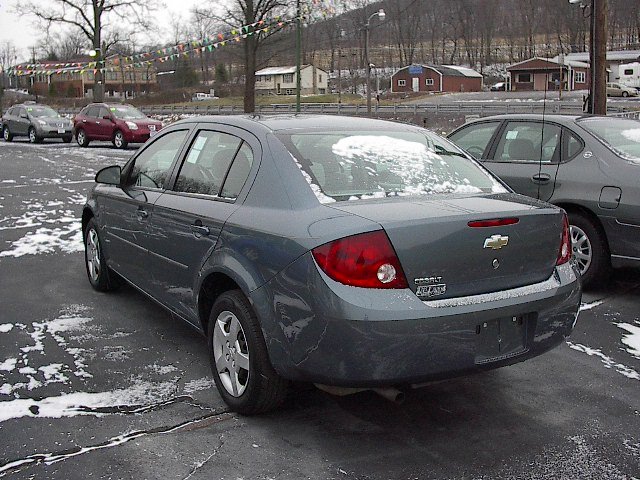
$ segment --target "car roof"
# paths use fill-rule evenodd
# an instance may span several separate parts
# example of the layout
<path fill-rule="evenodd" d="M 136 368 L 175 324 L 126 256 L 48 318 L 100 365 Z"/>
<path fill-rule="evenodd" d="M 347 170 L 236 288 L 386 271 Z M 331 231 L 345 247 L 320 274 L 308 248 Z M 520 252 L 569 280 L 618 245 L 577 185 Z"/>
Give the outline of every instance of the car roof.
<path fill-rule="evenodd" d="M 357 130 L 388 130 L 390 126 L 405 130 L 419 130 L 419 126 L 395 122 L 359 117 L 331 115 L 301 114 L 277 114 L 275 115 L 232 115 L 192 117 L 178 122 L 172 125 L 195 122 L 216 124 L 221 123 L 242 128 L 255 128 L 259 126 L 272 132 L 281 131 L 304 130 L 332 131 Z"/>

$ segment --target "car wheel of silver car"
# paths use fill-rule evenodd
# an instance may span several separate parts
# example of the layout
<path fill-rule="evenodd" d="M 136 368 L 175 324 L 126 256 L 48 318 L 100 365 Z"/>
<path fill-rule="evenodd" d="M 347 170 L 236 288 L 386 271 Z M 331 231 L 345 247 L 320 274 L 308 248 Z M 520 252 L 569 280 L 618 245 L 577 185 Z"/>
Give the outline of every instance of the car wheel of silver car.
<path fill-rule="evenodd" d="M 127 143 L 124 137 L 122 132 L 118 130 L 119 131 L 116 131 L 114 135 L 113 142 L 114 146 L 119 149 L 123 149 L 127 147 Z"/>
<path fill-rule="evenodd" d="M 573 257 L 577 263 L 584 286 L 594 285 L 608 278 L 610 267 L 610 258 L 606 240 L 597 225 L 587 217 L 577 213 L 569 213 L 569 218 Z"/>
<path fill-rule="evenodd" d="M 95 221 L 91 219 L 86 226 L 84 235 L 85 257 L 85 261 L 88 278 L 93 288 L 99 291 L 108 291 L 116 289 L 118 284 L 113 273 L 109 269 L 106 264 L 98 231 Z"/>
<path fill-rule="evenodd" d="M 628 97 L 629 95 L 629 93 L 625 91 L 622 92 L 622 97 Z"/>
<path fill-rule="evenodd" d="M 6 125 L 3 129 L 3 137 L 4 141 L 9 142 L 11 142 L 13 139 L 13 135 L 11 134 L 9 129 Z"/>
<path fill-rule="evenodd" d="M 82 147 L 86 147 L 89 145 L 89 141 L 83 129 L 79 129 L 76 134 L 76 140 L 78 144 Z"/>
<path fill-rule="evenodd" d="M 286 397 L 288 382 L 279 376 L 271 365 L 262 333 L 253 309 L 241 291 L 233 290 L 221 294 L 213 305 L 209 319 L 208 334 L 211 366 L 215 382 L 219 392 L 225 402 L 232 410 L 244 414 L 256 414 L 271 410 L 279 406 Z"/>
<path fill-rule="evenodd" d="M 38 136 L 36 131 L 34 127 L 30 127 L 28 131 L 28 134 L 29 142 L 34 144 L 36 143 L 40 143 L 42 139 Z"/>

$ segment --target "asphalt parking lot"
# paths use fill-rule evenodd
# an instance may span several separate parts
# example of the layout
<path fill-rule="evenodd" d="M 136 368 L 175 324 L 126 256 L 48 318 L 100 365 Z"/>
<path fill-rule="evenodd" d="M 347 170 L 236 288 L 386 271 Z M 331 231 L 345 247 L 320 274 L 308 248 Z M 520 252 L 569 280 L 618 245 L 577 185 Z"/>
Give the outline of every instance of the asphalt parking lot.
<path fill-rule="evenodd" d="M 537 359 L 488 373 L 440 382 L 407 393 L 406 401 L 398 406 L 370 392 L 336 398 L 312 388 L 297 388 L 281 410 L 255 418 L 228 413 L 211 380 L 206 342 L 200 335 L 132 288 L 124 287 L 112 294 L 95 293 L 86 278 L 79 218 L 85 194 L 99 168 L 124 161 L 136 150 L 118 151 L 97 142 L 87 149 L 55 142 L 36 145 L 15 141 L 0 146 L 0 477 L 63 479 L 341 479 L 627 479 L 640 478 L 640 270 L 619 270 L 605 287 L 585 293 L 577 327 L 568 342 Z"/>

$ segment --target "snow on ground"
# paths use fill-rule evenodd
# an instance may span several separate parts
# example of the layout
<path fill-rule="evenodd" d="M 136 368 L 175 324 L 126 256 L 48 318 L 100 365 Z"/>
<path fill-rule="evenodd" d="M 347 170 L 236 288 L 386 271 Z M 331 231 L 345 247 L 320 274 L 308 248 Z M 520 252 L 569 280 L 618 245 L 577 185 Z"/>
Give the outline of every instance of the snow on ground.
<path fill-rule="evenodd" d="M 577 344 L 567 341 L 569 347 L 575 350 L 600 359 L 605 368 L 612 369 L 624 376 L 631 379 L 640 380 L 640 373 L 633 369 L 615 361 L 610 357 L 606 355 L 599 349 L 592 348 L 581 344 Z"/>
<path fill-rule="evenodd" d="M 600 301 L 596 301 L 591 303 L 582 303 L 580 307 L 579 311 L 583 311 L 592 309 L 604 303 L 601 299 Z"/>
<path fill-rule="evenodd" d="M 60 251 L 64 253 L 71 253 L 83 250 L 83 240 L 81 232 L 81 225 L 74 205 L 82 205 L 85 200 L 85 196 L 73 189 L 66 188 L 60 193 L 65 193 L 64 200 L 58 198 L 50 201 L 23 201 L 24 214 L 0 219 L 0 231 L 7 230 L 28 230 L 22 237 L 10 243 L 9 248 L 0 250 L 0 257 L 16 257 Z M 35 179 L 36 184 L 40 179 Z"/>
<path fill-rule="evenodd" d="M 615 325 L 629 333 L 622 338 L 621 342 L 628 348 L 624 349 L 630 354 L 640 359 L 640 326 L 627 323 L 618 323 Z"/>
<path fill-rule="evenodd" d="M 130 385 L 103 392 L 87 392 L 87 380 L 93 377 L 88 361 L 97 354 L 83 347 L 83 343 L 90 341 L 95 343 L 104 338 L 100 328 L 88 314 L 88 308 L 81 305 L 71 305 L 62 311 L 54 318 L 35 321 L 30 324 L 16 323 L 0 324 L 0 334 L 25 339 L 15 343 L 15 351 L 4 350 L 0 356 L 0 423 L 13 418 L 30 417 L 60 418 L 81 415 L 101 416 L 117 412 L 117 407 L 130 406 L 142 408 L 168 401 L 180 394 L 176 376 L 170 380 L 150 381 L 148 373 L 128 378 Z M 187 382 L 183 389 L 185 394 L 214 388 L 212 378 L 206 377 Z M 36 391 L 56 383 L 67 389 L 80 385 L 80 391 L 59 394 L 42 398 Z M 154 364 L 147 368 L 158 375 L 168 375 L 179 370 L 173 365 L 162 365 Z M 66 355 L 55 355 L 56 363 L 45 361 L 53 357 L 50 348 L 62 349 Z M 124 347 L 104 345 L 103 349 L 120 352 Z M 122 336 L 116 333 L 108 338 L 118 339 Z M 126 361 L 123 356 L 116 361 Z"/>

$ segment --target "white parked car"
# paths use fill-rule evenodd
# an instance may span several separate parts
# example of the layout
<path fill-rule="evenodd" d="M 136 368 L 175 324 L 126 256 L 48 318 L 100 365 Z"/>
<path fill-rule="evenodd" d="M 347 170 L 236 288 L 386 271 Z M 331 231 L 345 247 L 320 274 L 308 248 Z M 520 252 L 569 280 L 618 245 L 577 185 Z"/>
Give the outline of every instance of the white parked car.
<path fill-rule="evenodd" d="M 191 100 L 192 102 L 210 100 L 220 98 L 209 93 L 206 93 L 198 92 L 194 94 L 193 93 Z"/>

